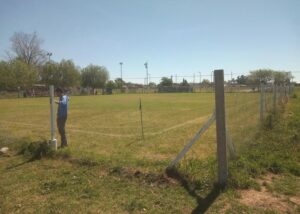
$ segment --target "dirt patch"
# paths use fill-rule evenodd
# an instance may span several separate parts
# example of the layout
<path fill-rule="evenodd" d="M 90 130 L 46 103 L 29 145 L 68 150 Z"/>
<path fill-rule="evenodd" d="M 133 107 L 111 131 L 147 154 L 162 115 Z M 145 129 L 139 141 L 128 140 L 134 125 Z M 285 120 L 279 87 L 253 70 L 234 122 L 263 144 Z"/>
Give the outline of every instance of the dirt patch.
<path fill-rule="evenodd" d="M 297 205 L 299 205 L 299 198 L 297 197 L 292 197 L 288 198 L 287 196 L 283 195 L 276 194 L 276 195 L 268 191 L 267 186 L 272 184 L 275 179 L 279 179 L 280 177 L 281 176 L 277 175 L 269 173 L 270 174 L 267 174 L 263 177 L 256 180 L 261 186 L 261 190 L 257 191 L 252 189 L 246 190 L 240 190 L 239 193 L 241 197 L 241 198 L 237 200 L 244 205 L 256 208 L 260 208 L 266 210 L 273 210 L 279 213 L 294 213 L 296 208 Z M 294 203 L 292 204 L 290 202 Z"/>
<path fill-rule="evenodd" d="M 239 200 L 239 202 L 245 205 L 252 207 L 260 208 L 265 209 L 271 209 L 276 211 L 280 213 L 284 213 L 291 212 L 293 210 L 287 202 L 282 200 L 281 198 L 273 196 L 270 192 L 264 191 L 258 191 L 250 189 L 251 190 L 243 190 L 239 191 L 241 197 Z"/>
<path fill-rule="evenodd" d="M 292 196 L 294 197 L 290 197 L 289 200 L 293 203 L 299 206 L 300 206 L 300 198 L 298 197 Z"/>

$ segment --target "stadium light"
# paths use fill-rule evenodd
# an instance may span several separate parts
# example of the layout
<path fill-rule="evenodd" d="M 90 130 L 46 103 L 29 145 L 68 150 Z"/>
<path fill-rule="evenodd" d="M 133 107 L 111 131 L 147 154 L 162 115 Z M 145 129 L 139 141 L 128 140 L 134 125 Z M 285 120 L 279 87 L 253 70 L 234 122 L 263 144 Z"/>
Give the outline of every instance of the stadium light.
<path fill-rule="evenodd" d="M 144 64 L 146 71 L 146 85 L 148 85 L 148 75 L 149 77 L 148 70 L 148 62 L 145 62 Z"/>
<path fill-rule="evenodd" d="M 48 60 L 49 60 L 50 63 L 50 56 L 51 58 L 52 54 L 53 53 L 49 52 L 46 54 L 49 58 Z"/>
<path fill-rule="evenodd" d="M 122 68 L 123 62 L 118 63 L 120 64 L 120 68 L 121 78 L 121 83 L 123 81 L 122 74 Z"/>

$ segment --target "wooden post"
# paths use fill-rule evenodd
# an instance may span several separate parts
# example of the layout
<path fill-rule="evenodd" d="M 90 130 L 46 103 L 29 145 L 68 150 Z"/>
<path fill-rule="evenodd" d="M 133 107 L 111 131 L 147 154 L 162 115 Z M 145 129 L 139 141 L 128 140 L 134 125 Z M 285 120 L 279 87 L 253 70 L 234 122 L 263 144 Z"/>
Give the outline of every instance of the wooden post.
<path fill-rule="evenodd" d="M 222 70 L 215 70 L 214 72 L 215 86 L 215 96 L 216 118 L 216 126 L 217 146 L 217 150 L 218 172 L 218 182 L 220 186 L 225 186 L 227 181 L 228 173 L 227 161 L 226 140 L 226 131 L 225 110 L 225 106 L 224 85 L 224 71 Z"/>
<path fill-rule="evenodd" d="M 54 104 L 54 86 L 52 85 L 51 84 L 49 88 L 50 90 L 50 120 L 51 130 L 50 128 L 51 134 L 51 143 L 55 150 L 57 150 L 57 140 L 55 138 L 55 121 Z"/>

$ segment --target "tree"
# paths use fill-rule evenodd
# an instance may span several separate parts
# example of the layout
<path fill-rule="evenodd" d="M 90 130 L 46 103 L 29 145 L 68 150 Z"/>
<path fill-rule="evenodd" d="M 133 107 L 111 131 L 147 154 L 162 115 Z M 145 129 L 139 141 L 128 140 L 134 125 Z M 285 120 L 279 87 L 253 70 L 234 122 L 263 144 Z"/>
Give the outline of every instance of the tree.
<path fill-rule="evenodd" d="M 150 88 L 155 88 L 156 87 L 156 83 L 152 82 L 150 82 L 149 85 Z"/>
<path fill-rule="evenodd" d="M 0 61 L 0 90 L 8 90 L 14 87 L 15 87 L 15 83 L 14 74 L 11 72 L 10 65 L 9 63 L 4 61 Z"/>
<path fill-rule="evenodd" d="M 260 70 L 250 71 L 248 78 L 248 82 L 252 84 L 260 84 L 260 82 L 266 83 L 273 79 L 273 72 L 275 71 L 268 69 L 258 69 Z"/>
<path fill-rule="evenodd" d="M 247 84 L 248 78 L 247 76 L 241 75 L 242 76 L 238 76 L 236 80 L 238 84 L 245 84 L 243 85 Z"/>
<path fill-rule="evenodd" d="M 273 73 L 274 83 L 279 85 L 280 84 L 290 83 L 290 82 L 292 78 L 291 72 L 290 72 L 274 71 Z"/>
<path fill-rule="evenodd" d="M 61 84 L 62 87 L 67 87 L 76 86 L 78 85 L 80 80 L 80 76 L 79 69 L 78 70 L 72 60 L 64 60 L 64 59 L 59 63 L 59 67 Z"/>
<path fill-rule="evenodd" d="M 11 44 L 12 57 L 13 59 L 17 59 L 22 61 L 29 65 L 38 65 L 43 63 L 46 59 L 46 53 L 45 51 L 41 49 L 42 40 L 38 37 L 36 32 L 32 33 L 33 34 L 28 34 L 21 32 L 17 32 L 10 38 Z M 10 52 L 9 55 L 11 55 Z"/>
<path fill-rule="evenodd" d="M 109 74 L 106 68 L 102 66 L 93 65 L 91 64 L 82 70 L 81 79 L 81 85 L 84 87 L 89 87 L 93 89 L 100 88 L 102 88 L 103 89 L 109 77 Z"/>
<path fill-rule="evenodd" d="M 201 85 L 205 86 L 209 86 L 210 85 L 210 81 L 207 79 L 203 79 Z"/>
<path fill-rule="evenodd" d="M 116 88 L 121 89 L 123 85 L 124 86 L 126 84 L 125 81 L 124 81 L 120 78 L 116 78 L 115 80 L 115 84 Z"/>
<path fill-rule="evenodd" d="M 112 90 L 113 89 L 117 88 L 115 82 L 111 80 L 109 80 L 106 84 L 106 89 Z"/>
<path fill-rule="evenodd" d="M 61 85 L 61 75 L 59 69 L 59 63 L 52 61 L 51 62 L 47 62 L 46 64 L 42 66 L 42 68 L 40 72 L 40 82 L 45 84 L 48 85 Z"/>
<path fill-rule="evenodd" d="M 161 81 L 159 85 L 162 86 L 172 86 L 173 82 L 171 78 L 166 77 L 162 77 Z"/>
<path fill-rule="evenodd" d="M 189 85 L 186 79 L 182 79 L 184 80 L 180 83 L 180 86 L 189 86 Z"/>
<path fill-rule="evenodd" d="M 19 86 L 23 89 L 27 89 L 33 86 L 33 84 L 37 81 L 38 75 L 37 69 L 35 66 L 29 65 L 19 60 L 13 60 L 9 62 L 3 62 L 5 61 L 0 62 L 0 76 L 1 74 L 0 83 L 0 89 L 9 90 L 16 90 Z"/>
<path fill-rule="evenodd" d="M 54 85 L 62 87 L 69 87 L 76 86 L 79 84 L 80 76 L 79 70 L 75 65 L 72 60 L 66 60 L 62 59 L 60 63 L 52 62 L 54 61 L 48 62 L 42 67 L 40 74 L 41 82 L 48 85 Z"/>

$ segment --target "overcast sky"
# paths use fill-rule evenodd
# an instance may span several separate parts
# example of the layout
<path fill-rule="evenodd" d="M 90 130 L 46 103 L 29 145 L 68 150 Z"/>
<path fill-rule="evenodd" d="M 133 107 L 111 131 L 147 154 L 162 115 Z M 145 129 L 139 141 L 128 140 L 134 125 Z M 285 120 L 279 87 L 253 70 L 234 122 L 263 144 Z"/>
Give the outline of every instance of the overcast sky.
<path fill-rule="evenodd" d="M 120 67 L 119 62 L 123 61 L 123 79 L 142 83 L 145 76 L 144 62 L 148 61 L 152 81 L 159 81 L 155 77 L 178 75 L 178 82 L 183 80 L 180 76 L 192 76 L 187 80 L 192 82 L 194 73 L 197 75 L 195 80 L 199 82 L 199 71 L 203 78 L 210 79 L 211 70 L 222 68 L 226 74 L 233 73 L 233 77 L 242 74 L 247 74 L 250 70 L 265 68 L 292 71 L 297 80 L 300 81 L 300 0 L 164 0 L 41 0 L 0 0 L 0 58 L 5 60 L 5 50 L 10 48 L 10 37 L 16 32 L 33 33 L 35 30 L 44 41 L 42 48 L 53 53 L 52 59 L 59 62 L 62 58 L 74 60 L 77 65 L 83 67 L 91 63 L 105 66 L 110 72 L 112 80 L 120 76 Z"/>

